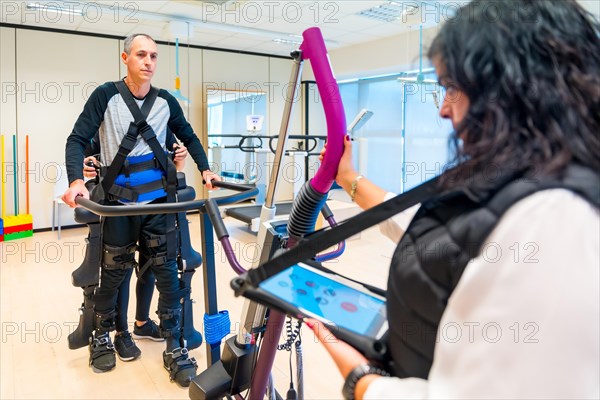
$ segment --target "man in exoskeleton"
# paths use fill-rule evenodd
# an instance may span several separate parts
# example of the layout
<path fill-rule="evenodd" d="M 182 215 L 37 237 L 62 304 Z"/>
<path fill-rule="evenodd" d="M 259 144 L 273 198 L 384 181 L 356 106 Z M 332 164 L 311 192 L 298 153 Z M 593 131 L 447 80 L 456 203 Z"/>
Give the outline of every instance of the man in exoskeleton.
<path fill-rule="evenodd" d="M 166 151 L 166 138 L 168 129 L 184 144 L 201 172 L 207 188 L 212 189 L 211 181 L 221 179 L 209 170 L 208 161 L 204 150 L 176 99 L 166 91 L 152 86 L 151 80 L 156 68 L 158 53 L 156 44 L 150 36 L 143 34 L 134 34 L 125 39 L 122 61 L 127 66 L 127 76 L 121 81 L 104 83 L 92 93 L 67 140 L 66 161 L 70 185 L 62 199 L 72 207 L 76 206 L 75 199 L 78 195 L 89 199 L 89 193 L 83 181 L 82 166 L 85 148 L 98 130 L 101 147 L 101 163 L 107 167 L 103 169 L 101 183 L 97 186 L 93 197 L 114 206 L 175 201 L 176 169 Z M 109 334 L 115 327 L 115 309 L 118 289 L 128 273 L 136 264 L 134 256 L 137 245 L 151 262 L 150 267 L 156 278 L 156 285 L 159 292 L 158 309 L 161 333 L 166 339 L 166 349 L 163 355 L 164 366 L 170 373 L 170 378 L 182 386 L 187 386 L 196 373 L 196 361 L 189 357 L 181 332 L 181 299 L 187 294 L 178 277 L 176 223 L 174 214 L 113 217 L 102 218 L 103 251 L 100 282 L 93 295 L 95 315 L 95 331 L 90 347 L 90 363 L 94 369 L 104 372 L 115 367 L 115 353 Z"/>

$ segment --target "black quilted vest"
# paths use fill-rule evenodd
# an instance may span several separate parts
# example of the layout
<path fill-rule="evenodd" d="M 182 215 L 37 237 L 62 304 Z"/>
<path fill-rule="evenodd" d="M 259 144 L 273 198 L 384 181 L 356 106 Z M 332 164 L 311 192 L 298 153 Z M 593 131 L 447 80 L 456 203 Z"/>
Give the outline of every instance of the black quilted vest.
<path fill-rule="evenodd" d="M 468 262 L 479 255 L 481 247 L 504 213 L 516 202 L 538 191 L 554 188 L 568 189 L 581 196 L 596 207 L 600 207 L 600 179 L 598 174 L 588 169 L 572 164 L 561 177 L 529 179 L 522 173 L 511 173 L 503 177 L 488 177 L 484 179 L 475 179 L 469 188 L 445 193 L 423 203 L 396 249 L 390 268 L 387 296 L 387 308 L 390 331 L 387 339 L 392 360 L 391 368 L 396 376 L 427 378 L 432 364 L 438 326 L 448 301 Z"/>

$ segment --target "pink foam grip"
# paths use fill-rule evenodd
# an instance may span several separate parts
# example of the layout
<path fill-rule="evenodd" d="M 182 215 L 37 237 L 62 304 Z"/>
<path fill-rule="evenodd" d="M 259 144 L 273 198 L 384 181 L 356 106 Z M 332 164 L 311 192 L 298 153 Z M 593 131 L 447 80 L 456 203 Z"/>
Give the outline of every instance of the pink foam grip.
<path fill-rule="evenodd" d="M 338 86 L 332 70 L 322 34 L 319 28 L 313 27 L 303 32 L 303 42 L 300 48 L 303 60 L 309 59 L 311 64 L 323 106 L 327 124 L 327 150 L 323 162 L 311 182 L 311 186 L 320 193 L 327 193 L 333 184 L 337 171 L 339 162 L 344 150 L 344 137 L 346 133 L 346 122 L 344 109 Z"/>

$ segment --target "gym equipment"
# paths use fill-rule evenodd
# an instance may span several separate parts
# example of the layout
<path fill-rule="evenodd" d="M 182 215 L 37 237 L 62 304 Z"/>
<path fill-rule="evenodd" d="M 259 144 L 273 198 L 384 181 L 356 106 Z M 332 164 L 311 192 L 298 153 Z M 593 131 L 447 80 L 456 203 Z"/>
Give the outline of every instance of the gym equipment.
<path fill-rule="evenodd" d="M 346 133 L 345 117 L 342 102 L 330 67 L 321 33 L 316 27 L 303 32 L 304 42 L 299 51 L 292 53 L 294 64 L 288 87 L 286 104 L 275 155 L 275 160 L 271 176 L 273 184 L 269 186 L 260 217 L 266 221 L 274 210 L 273 198 L 280 175 L 281 160 L 284 152 L 294 96 L 300 75 L 303 60 L 310 58 L 324 103 L 328 128 L 328 150 L 320 169 L 312 180 L 304 185 L 292 208 L 288 228 L 287 247 L 292 247 L 313 229 L 319 210 L 324 203 L 328 190 L 332 186 L 339 160 L 343 152 L 343 138 Z M 276 341 L 282 330 L 285 315 L 272 309 L 267 313 L 264 307 L 248 301 L 245 307 L 245 317 L 241 332 L 227 340 L 221 362 L 218 345 L 207 347 L 209 368 L 193 380 L 190 386 L 190 398 L 217 398 L 227 395 L 238 394 L 250 386 L 249 398 L 264 398 L 277 346 Z M 87 200 L 78 198 L 77 203 L 98 214 L 112 216 L 124 213 L 131 215 L 178 212 L 194 208 L 200 209 L 203 234 L 203 253 L 205 257 L 205 285 L 209 285 L 205 291 L 206 305 L 214 311 L 206 314 L 217 315 L 214 285 L 214 269 L 212 231 L 205 229 L 213 223 L 218 237 L 232 266 L 240 273 L 244 271 L 236 260 L 217 206 L 223 203 L 223 199 L 168 204 L 121 207 L 111 207 L 101 206 Z M 259 229 L 259 243 L 267 243 L 268 234 L 274 239 L 282 238 L 276 222 L 266 222 Z M 268 258 L 283 245 L 281 240 L 277 246 L 263 248 L 262 258 Z M 219 181 L 216 185 L 236 190 L 234 185 Z M 256 344 L 260 335 L 267 341 L 261 347 Z M 290 348 L 296 337 L 291 337 L 285 347 Z M 300 382 L 298 389 L 302 392 Z M 328 220 L 334 221 L 329 215 Z M 257 354 L 256 366 L 254 361 Z"/>
<path fill-rule="evenodd" d="M 101 225 L 98 216 L 82 208 L 75 208 L 75 222 L 88 224 L 89 230 L 85 257 L 82 263 L 72 274 L 72 285 L 84 289 L 84 300 L 79 310 L 80 316 L 79 324 L 75 331 L 68 336 L 69 349 L 76 349 L 87 346 L 93 331 L 93 305 L 91 301 L 91 296 L 98 284 L 102 254 Z M 182 301 L 183 310 L 182 329 L 186 347 L 191 350 L 199 347 L 202 343 L 202 335 L 194 328 L 193 319 L 193 301 L 191 297 L 191 281 L 196 269 L 202 264 L 202 256 L 191 247 L 188 223 L 186 213 L 177 213 L 177 220 L 179 229 L 177 262 L 179 273 L 179 278 L 186 293 Z M 182 173 L 178 173 L 178 184 L 177 198 L 181 201 L 189 201 L 195 198 L 194 188 L 182 185 L 185 180 Z M 141 269 L 139 275 L 144 274 Z"/>
<path fill-rule="evenodd" d="M 0 158 L 2 178 L 0 186 L 2 194 L 1 201 L 0 236 L 0 242 L 29 237 L 33 236 L 33 219 L 29 209 L 29 135 L 25 136 L 26 142 L 25 151 L 26 155 L 25 170 L 26 198 L 26 214 L 19 214 L 19 188 L 18 147 L 17 135 L 12 135 L 13 181 L 13 199 L 14 215 L 10 216 L 6 216 L 6 185 L 4 177 L 6 177 L 5 146 L 5 139 L 4 135 L 0 135 Z"/>
<path fill-rule="evenodd" d="M 257 243 L 263 243 L 262 254 L 253 261 L 255 266 L 272 257 L 275 252 L 281 249 L 294 247 L 307 234 L 313 230 L 319 212 L 325 203 L 327 194 L 333 183 L 344 147 L 343 142 L 346 131 L 345 115 L 338 87 L 333 75 L 322 36 L 318 28 L 311 28 L 303 33 L 304 40 L 299 50 L 292 53 L 293 67 L 289 83 L 284 112 L 271 177 L 271 181 L 261 213 L 261 223 Z M 248 399 L 262 399 L 267 389 L 277 346 L 277 341 L 281 333 L 285 315 L 273 309 L 267 311 L 265 307 L 250 301 L 246 301 L 240 330 L 236 336 L 227 339 L 222 359 L 194 378 L 190 386 L 190 398 L 194 400 L 218 398 L 235 395 L 249 388 Z M 281 159 L 284 153 L 295 90 L 298 85 L 302 64 L 305 59 L 310 59 L 326 114 L 328 131 L 328 149 L 321 166 L 312 180 L 305 183 L 293 204 L 287 227 L 284 221 L 272 221 L 275 214 L 274 195 L 280 176 Z M 228 239 L 228 234 L 222 221 L 213 221 L 218 238 L 223 244 L 230 263 L 237 273 L 245 272 L 236 260 Z M 297 336 L 300 325 L 295 330 L 288 324 L 288 332 L 293 333 L 284 346 L 290 348 Z M 301 393 L 302 382 L 297 385 Z"/>
<path fill-rule="evenodd" d="M 385 331 L 386 327 L 381 314 L 385 294 L 384 290 L 344 277 L 310 260 L 319 252 L 391 217 L 439 193 L 440 187 L 440 176 L 429 181 L 349 219 L 344 224 L 328 230 L 324 229 L 307 236 L 299 245 L 263 263 L 257 268 L 252 269 L 232 281 L 231 285 L 236 294 L 288 313 L 297 318 L 312 317 L 320 320 L 329 327 L 334 335 L 350 344 L 371 360 L 385 365 L 390 362 L 387 350 Z M 359 294 L 369 296 L 347 306 L 356 308 L 352 311 L 360 312 L 360 307 L 368 305 L 359 318 L 348 319 L 338 315 L 326 315 L 326 311 L 322 306 L 320 310 L 314 310 L 314 304 L 301 304 L 302 300 L 290 297 L 284 291 L 294 289 L 293 283 L 289 279 L 293 273 L 300 277 L 308 272 L 301 270 L 306 270 L 310 273 L 320 275 L 310 280 L 331 282 L 326 287 L 348 292 L 355 297 Z M 290 285 L 276 288 L 282 280 Z M 273 285 L 273 279 L 277 280 L 277 285 Z M 306 282 L 306 278 L 298 281 Z M 339 297 L 344 297 L 340 292 Z"/>
<path fill-rule="evenodd" d="M 269 151 L 275 153 L 274 143 L 279 139 L 279 136 L 273 135 L 209 135 L 209 137 L 219 137 L 240 138 L 238 145 L 224 146 L 213 148 L 213 156 L 216 163 L 220 163 L 220 156 L 214 156 L 224 149 L 234 148 L 250 154 L 256 154 L 256 160 L 255 165 L 265 171 L 267 166 L 267 156 Z M 258 174 L 255 181 L 246 181 L 246 183 L 253 183 L 260 189 L 254 205 L 226 208 L 224 212 L 226 215 L 246 223 L 251 231 L 255 233 L 259 231 L 261 219 L 261 210 L 265 200 L 265 189 L 269 178 L 265 172 Z M 301 135 L 288 135 L 288 139 L 299 139 L 305 141 L 305 151 L 286 151 L 286 155 L 293 158 L 293 165 L 305 165 L 304 161 L 308 156 L 317 155 L 320 153 L 313 153 L 321 140 L 325 140 L 328 137 L 315 135 L 309 137 Z M 281 202 L 276 204 L 274 215 L 280 216 L 287 215 L 291 212 L 292 202 Z M 294 183 L 294 198 L 301 188 L 300 181 Z M 239 179 L 244 179 L 243 175 L 223 175 Z M 267 141 L 269 149 L 262 149 L 263 139 Z M 259 144 L 247 143 L 248 141 L 259 139 Z"/>
<path fill-rule="evenodd" d="M 219 205 L 231 204 L 247 200 L 257 195 L 257 189 L 246 185 L 237 185 L 224 182 L 213 182 L 214 186 L 242 192 L 214 200 L 198 200 L 173 203 L 134 205 L 123 207 L 105 206 L 80 197 L 76 198 L 77 204 L 96 215 L 103 217 L 109 217 L 129 215 L 170 214 L 184 213 L 191 210 L 198 210 L 200 214 L 202 245 L 202 252 L 205 256 L 203 261 L 204 265 L 203 274 L 205 305 L 205 315 L 214 316 L 219 314 L 216 295 L 215 268 L 212 220 L 208 217 L 206 205 L 210 202 L 215 209 Z M 220 341 L 207 344 L 207 358 L 209 365 L 217 361 L 220 356 Z"/>

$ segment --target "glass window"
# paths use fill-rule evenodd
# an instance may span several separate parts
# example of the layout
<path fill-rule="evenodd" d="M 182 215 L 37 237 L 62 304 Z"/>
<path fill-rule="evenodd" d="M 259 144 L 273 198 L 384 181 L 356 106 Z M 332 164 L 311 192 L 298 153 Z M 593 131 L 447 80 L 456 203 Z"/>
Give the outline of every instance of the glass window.
<path fill-rule="evenodd" d="M 366 79 L 340 84 L 340 90 L 345 108 L 347 121 L 351 121 L 363 107 L 373 112 L 372 118 L 361 128 L 352 134 L 355 143 L 354 162 L 369 179 L 386 190 L 396 193 L 400 193 L 436 176 L 450 159 L 448 138 L 452 128 L 450 122 L 440 119 L 435 98 L 440 99 L 440 87 L 435 83 L 410 83 L 399 81 L 398 75 Z M 436 81 L 435 74 L 426 74 L 424 82 Z"/>

